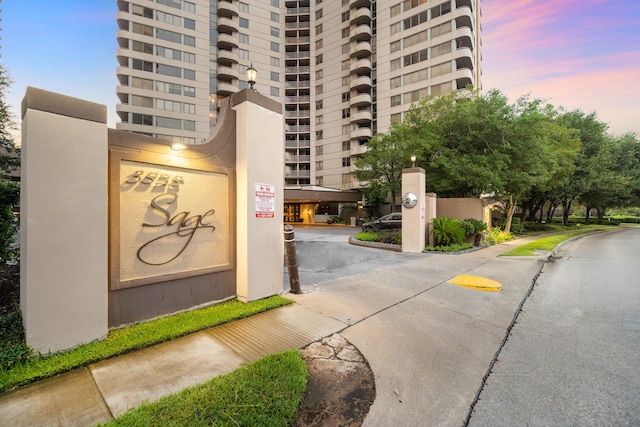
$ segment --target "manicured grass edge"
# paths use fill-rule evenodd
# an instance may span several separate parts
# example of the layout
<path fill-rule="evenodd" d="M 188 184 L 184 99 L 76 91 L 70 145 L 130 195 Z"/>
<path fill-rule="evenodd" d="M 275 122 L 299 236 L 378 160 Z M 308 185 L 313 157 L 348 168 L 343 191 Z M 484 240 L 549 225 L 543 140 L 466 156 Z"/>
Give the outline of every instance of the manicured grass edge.
<path fill-rule="evenodd" d="M 165 397 L 155 402 L 145 404 L 129 411 L 106 424 L 110 426 L 146 426 L 169 425 L 191 426 L 212 425 L 246 426 L 251 425 L 271 426 L 280 425 L 291 425 L 301 404 L 308 379 L 308 374 L 305 363 L 298 350 L 289 350 L 284 352 L 270 355 L 227 374 L 214 378 L 208 382 Z"/>
<path fill-rule="evenodd" d="M 592 228 L 576 230 L 566 233 L 556 234 L 544 237 L 523 245 L 508 252 L 502 254 L 499 256 L 534 256 L 536 251 L 551 251 L 559 244 L 564 241 L 579 235 L 590 233 L 599 232 L 610 228 L 608 227 L 604 228 Z"/>
<path fill-rule="evenodd" d="M 245 303 L 235 300 L 196 310 L 184 312 L 110 331 L 105 339 L 86 344 L 68 351 L 39 356 L 10 370 L 0 370 L 0 392 L 59 374 L 106 359 L 148 347 L 215 326 L 289 304 L 294 302 L 279 295 L 264 299 Z"/>

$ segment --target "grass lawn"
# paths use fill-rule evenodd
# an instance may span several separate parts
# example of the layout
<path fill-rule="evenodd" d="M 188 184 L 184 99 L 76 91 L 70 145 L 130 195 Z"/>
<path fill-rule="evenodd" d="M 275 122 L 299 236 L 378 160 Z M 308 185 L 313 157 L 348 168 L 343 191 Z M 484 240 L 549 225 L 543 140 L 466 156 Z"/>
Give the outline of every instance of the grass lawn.
<path fill-rule="evenodd" d="M 49 377 L 119 355 L 144 348 L 198 331 L 285 305 L 290 304 L 292 300 L 277 296 L 244 304 L 238 301 L 232 301 L 197 310 L 190 311 L 110 331 L 105 339 L 86 344 L 72 350 L 40 356 L 19 364 L 11 369 L 0 370 L 0 392 L 22 385 Z"/>
<path fill-rule="evenodd" d="M 156 402 L 145 404 L 126 413 L 106 424 L 108 426 L 261 426 L 290 426 L 295 418 L 298 407 L 302 400 L 308 376 L 305 364 L 298 350 L 291 350 L 285 352 L 268 356 L 225 375 L 217 377 L 206 383 L 163 398 Z"/>
<path fill-rule="evenodd" d="M 574 228 L 570 231 L 540 238 L 534 241 L 521 246 L 501 255 L 502 256 L 534 256 L 536 251 L 551 251 L 560 243 L 568 239 L 582 234 L 614 228 L 613 226 L 592 225 L 594 226 L 584 226 L 579 229 Z"/>

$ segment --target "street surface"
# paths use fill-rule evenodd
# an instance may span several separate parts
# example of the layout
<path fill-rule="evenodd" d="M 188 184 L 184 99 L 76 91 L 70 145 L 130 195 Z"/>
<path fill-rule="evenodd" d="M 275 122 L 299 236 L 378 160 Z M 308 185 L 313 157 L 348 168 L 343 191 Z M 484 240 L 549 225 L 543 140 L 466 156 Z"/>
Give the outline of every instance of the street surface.
<path fill-rule="evenodd" d="M 495 364 L 470 418 L 469 426 L 584 426 L 595 425 L 618 426 L 640 426 L 640 228 L 622 227 L 618 230 L 583 237 L 566 243 L 559 248 L 557 261 L 546 264 L 513 329 Z"/>

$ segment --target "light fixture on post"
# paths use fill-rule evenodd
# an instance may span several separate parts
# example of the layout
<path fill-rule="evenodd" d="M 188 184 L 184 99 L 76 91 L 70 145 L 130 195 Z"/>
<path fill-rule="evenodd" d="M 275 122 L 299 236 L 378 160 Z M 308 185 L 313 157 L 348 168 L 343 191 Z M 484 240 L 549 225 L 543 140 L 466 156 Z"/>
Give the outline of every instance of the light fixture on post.
<path fill-rule="evenodd" d="M 411 156 L 412 168 L 414 168 L 416 167 L 416 155 L 413 155 Z"/>
<path fill-rule="evenodd" d="M 256 82 L 257 75 L 257 71 L 253 66 L 251 62 L 251 66 L 247 68 L 246 73 L 248 82 L 250 86 L 249 89 L 255 91 L 254 85 Z"/>

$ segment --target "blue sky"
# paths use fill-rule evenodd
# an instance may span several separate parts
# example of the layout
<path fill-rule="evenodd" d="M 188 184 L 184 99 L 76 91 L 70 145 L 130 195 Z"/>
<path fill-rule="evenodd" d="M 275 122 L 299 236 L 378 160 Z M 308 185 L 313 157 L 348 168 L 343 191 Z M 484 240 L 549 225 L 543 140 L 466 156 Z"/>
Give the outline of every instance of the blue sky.
<path fill-rule="evenodd" d="M 611 132 L 617 135 L 632 131 L 640 136 L 640 0 L 483 0 L 483 89 L 500 89 L 512 100 L 526 94 L 569 109 L 579 108 L 586 112 L 596 111 L 600 119 L 609 124 Z M 27 85 L 107 105 L 109 126 L 115 126 L 116 85 L 116 2 L 112 0 L 4 0 L 0 5 L 2 9 L 2 60 L 14 81 L 7 100 L 17 117 Z"/>

